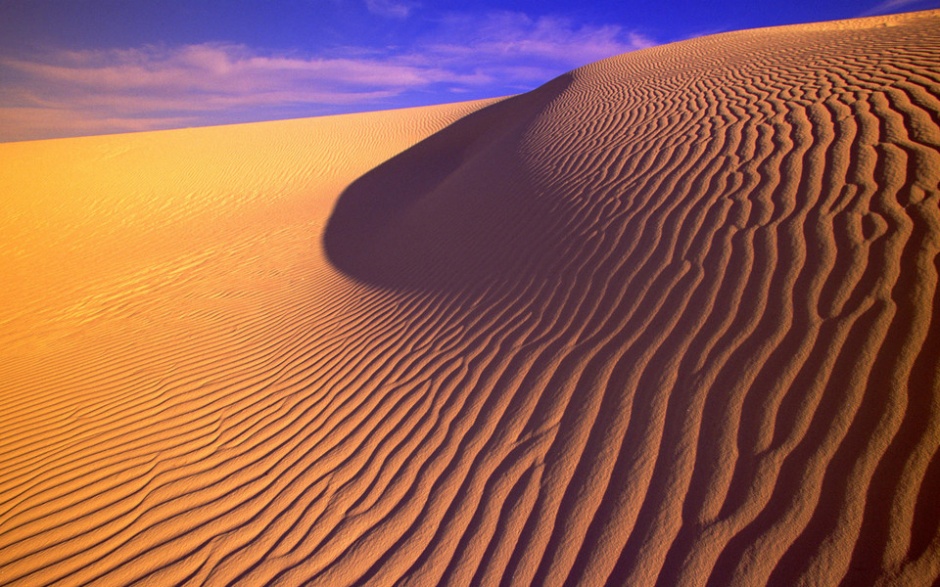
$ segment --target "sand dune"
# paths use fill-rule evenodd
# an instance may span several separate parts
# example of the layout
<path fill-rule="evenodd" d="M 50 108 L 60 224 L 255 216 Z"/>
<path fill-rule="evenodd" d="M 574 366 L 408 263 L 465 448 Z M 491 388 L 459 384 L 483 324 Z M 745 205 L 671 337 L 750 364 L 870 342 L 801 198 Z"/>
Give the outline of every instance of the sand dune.
<path fill-rule="evenodd" d="M 577 70 L 530 93 L 504 100 L 306 120 L 0 145 L 0 529 L 0 583 L 9 585 L 258 584 L 927 585 L 940 581 L 940 266 L 940 11 L 910 15 L 723 34 L 632 53 Z"/>

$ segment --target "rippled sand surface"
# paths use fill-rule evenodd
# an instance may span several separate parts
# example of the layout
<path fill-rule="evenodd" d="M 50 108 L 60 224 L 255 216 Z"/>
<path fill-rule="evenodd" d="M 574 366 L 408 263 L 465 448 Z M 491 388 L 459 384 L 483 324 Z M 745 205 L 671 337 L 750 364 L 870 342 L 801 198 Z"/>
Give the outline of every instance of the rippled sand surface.
<path fill-rule="evenodd" d="M 0 145 L 0 583 L 7 585 L 395 585 L 759 585 L 930 585 L 940 573 L 940 12 L 722 34 L 631 53 L 579 69 L 527 94 L 501 100 L 325 118 Z"/>

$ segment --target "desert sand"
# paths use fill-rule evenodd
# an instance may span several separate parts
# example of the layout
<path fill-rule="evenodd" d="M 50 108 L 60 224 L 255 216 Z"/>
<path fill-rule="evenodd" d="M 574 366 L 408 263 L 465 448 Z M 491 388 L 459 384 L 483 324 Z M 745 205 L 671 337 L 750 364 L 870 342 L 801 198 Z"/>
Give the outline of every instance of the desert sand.
<path fill-rule="evenodd" d="M 899 16 L 728 33 L 630 53 L 578 69 L 527 94 L 500 100 L 303 120 L 0 144 L 0 585 L 497 585 L 931 585 L 940 571 L 940 10 Z"/>

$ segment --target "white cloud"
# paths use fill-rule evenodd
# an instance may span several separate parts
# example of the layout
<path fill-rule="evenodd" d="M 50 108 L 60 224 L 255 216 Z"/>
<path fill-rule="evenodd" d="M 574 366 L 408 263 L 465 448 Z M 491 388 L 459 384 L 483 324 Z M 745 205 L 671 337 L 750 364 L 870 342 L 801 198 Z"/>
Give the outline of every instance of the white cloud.
<path fill-rule="evenodd" d="M 404 19 L 408 17 L 414 7 L 413 3 L 397 2 L 393 0 L 366 0 L 365 3 L 369 12 L 378 16 L 397 19 Z"/>
<path fill-rule="evenodd" d="M 405 48 L 387 49 L 349 47 L 328 58 L 262 52 L 237 44 L 201 44 L 176 47 L 151 47 L 90 51 L 62 51 L 26 59 L 0 58 L 0 141 L 139 130 L 323 114 L 332 112 L 400 106 L 415 94 L 439 96 L 429 101 L 447 101 L 450 94 L 503 95 L 525 90 L 580 65 L 652 44 L 649 40 L 614 26 L 575 26 L 568 20 L 546 17 L 534 19 L 518 13 L 499 13 L 477 18 L 455 15 L 443 19 L 435 32 Z"/>
<path fill-rule="evenodd" d="M 416 88 L 424 88 L 438 83 L 473 84 L 477 78 L 426 65 L 411 65 L 400 59 L 337 58 L 327 59 L 256 55 L 245 47 L 232 45 L 193 45 L 174 48 L 145 48 L 128 50 L 64 52 L 39 60 L 0 59 L 0 72 L 7 82 L 0 89 L 0 140 L 15 140 L 32 136 L 41 137 L 175 127 L 182 121 L 191 124 L 225 122 L 219 113 L 228 113 L 236 120 L 252 119 L 251 111 L 275 113 L 270 111 L 306 105 L 324 109 L 330 105 L 381 104 L 382 100 Z"/>
<path fill-rule="evenodd" d="M 908 10 L 914 10 L 920 8 L 925 8 L 936 7 L 935 1 L 921 0 L 884 0 L 875 6 L 859 15 L 860 16 L 870 16 L 888 14 Z"/>
<path fill-rule="evenodd" d="M 447 36 L 443 34 L 440 42 L 431 44 L 432 52 L 447 55 L 509 61 L 536 60 L 575 67 L 614 55 L 655 45 L 651 40 L 615 25 L 597 26 L 576 26 L 568 19 L 547 16 L 533 18 L 521 13 L 499 12 L 476 18 L 468 18 L 462 15 L 453 15 L 446 19 Z"/>

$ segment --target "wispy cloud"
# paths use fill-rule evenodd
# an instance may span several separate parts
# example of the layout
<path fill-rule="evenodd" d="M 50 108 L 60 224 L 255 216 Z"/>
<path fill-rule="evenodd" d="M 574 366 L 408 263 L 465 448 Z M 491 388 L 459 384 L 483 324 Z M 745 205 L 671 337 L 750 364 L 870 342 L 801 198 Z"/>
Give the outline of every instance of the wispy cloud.
<path fill-rule="evenodd" d="M 581 64 L 653 44 L 647 39 L 615 26 L 576 26 L 568 20 L 547 17 L 533 18 L 517 13 L 499 13 L 473 18 L 455 15 L 441 19 L 436 31 L 408 46 L 391 49 L 348 47 L 327 57 L 265 52 L 241 45 L 212 43 L 172 47 L 151 46 L 110 50 L 60 51 L 27 59 L 0 58 L 0 141 L 153 129 L 311 115 L 406 105 L 417 95 L 426 102 L 459 99 L 467 95 L 499 95 L 523 91 Z"/>
<path fill-rule="evenodd" d="M 399 59 L 342 58 L 324 59 L 257 54 L 244 46 L 205 44 L 171 48 L 149 47 L 125 50 L 61 52 L 36 60 L 0 59 L 6 83 L 0 89 L 0 139 L 15 140 L 22 138 L 134 130 L 239 121 L 288 114 L 299 105 L 314 106 L 313 113 L 328 111 L 330 106 L 376 103 L 414 88 L 422 88 L 441 83 L 468 84 L 475 80 L 437 67 L 413 65 Z"/>
<path fill-rule="evenodd" d="M 366 6 L 369 12 L 378 16 L 389 18 L 403 19 L 408 17 L 415 6 L 413 3 L 390 0 L 365 0 Z"/>
<path fill-rule="evenodd" d="M 885 0 L 858 15 L 862 17 L 894 13 L 909 10 L 913 10 L 931 8 L 936 8 L 939 6 L 936 0 Z"/>
<path fill-rule="evenodd" d="M 651 40 L 615 25 L 599 26 L 578 26 L 568 19 L 548 16 L 533 18 L 523 13 L 501 12 L 470 19 L 463 15 L 452 15 L 444 19 L 444 27 L 449 33 L 437 42 L 431 41 L 429 48 L 435 55 L 481 58 L 491 61 L 534 61 L 546 64 L 565 64 L 573 67 L 624 52 L 654 45 Z"/>

